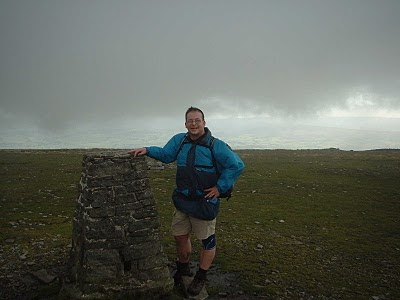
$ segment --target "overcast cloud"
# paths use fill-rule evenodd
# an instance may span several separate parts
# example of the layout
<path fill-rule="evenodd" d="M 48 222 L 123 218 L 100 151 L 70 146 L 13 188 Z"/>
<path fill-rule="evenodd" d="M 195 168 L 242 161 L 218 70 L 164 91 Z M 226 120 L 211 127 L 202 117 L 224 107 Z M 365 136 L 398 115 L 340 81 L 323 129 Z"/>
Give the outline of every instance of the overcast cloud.
<path fill-rule="evenodd" d="M 201 106 L 211 118 L 268 116 L 291 117 L 334 115 L 390 117 L 400 117 L 400 1 L 345 0 L 341 1 L 232 1 L 106 1 L 0 0 L 0 126 L 24 127 L 32 124 L 49 129 L 61 129 L 70 124 L 141 120 L 143 122 L 165 116 L 181 119 L 186 108 L 191 105 Z"/>

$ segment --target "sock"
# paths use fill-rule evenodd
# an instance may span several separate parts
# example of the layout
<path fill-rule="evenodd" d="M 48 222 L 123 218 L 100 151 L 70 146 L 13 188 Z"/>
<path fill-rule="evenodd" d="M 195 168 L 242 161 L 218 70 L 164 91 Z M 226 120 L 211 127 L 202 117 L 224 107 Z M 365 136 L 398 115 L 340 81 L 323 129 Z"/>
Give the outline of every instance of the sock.
<path fill-rule="evenodd" d="M 190 273 L 190 267 L 189 262 L 186 263 L 182 263 L 178 261 L 177 264 L 177 271 L 184 274 L 186 273 Z"/>
<path fill-rule="evenodd" d="M 203 278 L 201 279 L 206 279 L 207 277 L 207 270 L 205 270 L 199 267 L 199 269 L 196 274 L 196 277 Z"/>
<path fill-rule="evenodd" d="M 184 269 L 189 267 L 189 262 L 185 263 L 182 263 L 178 261 L 177 265 L 178 269 Z"/>

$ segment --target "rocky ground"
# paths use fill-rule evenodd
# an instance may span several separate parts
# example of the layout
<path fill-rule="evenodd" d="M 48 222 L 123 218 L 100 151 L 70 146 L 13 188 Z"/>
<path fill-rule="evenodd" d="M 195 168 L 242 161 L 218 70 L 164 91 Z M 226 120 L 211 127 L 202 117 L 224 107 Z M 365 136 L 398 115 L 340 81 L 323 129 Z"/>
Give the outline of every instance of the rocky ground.
<path fill-rule="evenodd" d="M 0 247 L 0 260 L 1 264 L 0 271 L 0 299 L 18 299 L 22 300 L 35 299 L 59 299 L 58 293 L 67 277 L 68 271 L 67 263 L 69 255 L 68 248 L 62 248 L 46 249 L 45 241 L 33 242 L 34 246 L 44 249 L 42 253 L 35 255 L 22 250 L 15 244 L 15 240 L 9 239 L 5 245 Z M 256 295 L 246 295 L 241 289 L 238 283 L 238 278 L 233 274 L 222 273 L 217 267 L 212 267 L 209 272 L 209 284 L 208 289 L 209 295 L 208 299 L 251 299 L 260 298 Z M 184 299 L 184 295 L 179 289 L 175 289 L 166 299 Z M 173 275 L 175 262 L 169 262 L 171 273 Z"/>
<path fill-rule="evenodd" d="M 0 248 L 1 257 L 0 292 L 0 299 L 55 299 L 58 292 L 61 286 L 62 280 L 66 277 L 67 271 L 67 249 L 56 248 L 48 252 L 44 252 L 40 255 L 33 256 L 31 253 L 21 252 L 19 246 L 15 244 L 10 244 L 12 240 L 7 240 L 8 245 Z M 39 241 L 34 246 L 39 246 L 44 245 L 45 241 Z M 59 260 L 54 259 L 54 257 L 59 257 Z"/>

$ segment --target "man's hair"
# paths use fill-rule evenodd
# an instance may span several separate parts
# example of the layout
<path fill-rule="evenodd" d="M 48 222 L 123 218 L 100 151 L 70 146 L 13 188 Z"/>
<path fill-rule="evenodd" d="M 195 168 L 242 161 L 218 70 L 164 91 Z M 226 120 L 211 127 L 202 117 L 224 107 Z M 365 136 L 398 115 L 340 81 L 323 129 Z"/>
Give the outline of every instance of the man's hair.
<path fill-rule="evenodd" d="M 185 120 L 187 120 L 187 117 L 188 113 L 193 112 L 200 112 L 202 115 L 203 121 L 204 119 L 204 114 L 202 110 L 196 107 L 194 107 L 190 106 L 192 107 L 188 108 L 185 114 Z"/>

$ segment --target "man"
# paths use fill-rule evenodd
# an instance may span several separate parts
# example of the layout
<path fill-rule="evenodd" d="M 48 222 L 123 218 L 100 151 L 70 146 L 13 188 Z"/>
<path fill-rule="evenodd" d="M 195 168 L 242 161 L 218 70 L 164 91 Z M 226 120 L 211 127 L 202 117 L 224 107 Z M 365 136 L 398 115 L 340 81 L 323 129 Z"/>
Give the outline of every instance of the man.
<path fill-rule="evenodd" d="M 177 270 L 174 276 L 175 284 L 182 283 L 182 276 L 191 276 L 189 261 L 192 250 L 190 235 L 192 231 L 202 243 L 203 247 L 200 253 L 199 268 L 193 280 L 188 288 L 188 293 L 192 295 L 198 295 L 207 281 L 207 271 L 210 267 L 215 257 L 216 251 L 216 240 L 215 233 L 216 217 L 218 213 L 220 196 L 230 190 L 244 168 L 244 164 L 237 154 L 233 152 L 229 146 L 222 141 L 211 136 L 211 132 L 206 126 L 203 112 L 199 108 L 191 107 L 185 113 L 185 126 L 188 133 L 179 133 L 172 137 L 163 148 L 155 146 L 135 149 L 128 152 L 134 156 L 145 155 L 166 163 L 177 161 L 176 188 L 172 197 L 176 209 L 174 213 L 171 228 L 175 239 L 178 256 Z"/>

